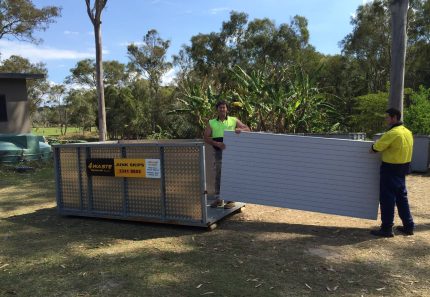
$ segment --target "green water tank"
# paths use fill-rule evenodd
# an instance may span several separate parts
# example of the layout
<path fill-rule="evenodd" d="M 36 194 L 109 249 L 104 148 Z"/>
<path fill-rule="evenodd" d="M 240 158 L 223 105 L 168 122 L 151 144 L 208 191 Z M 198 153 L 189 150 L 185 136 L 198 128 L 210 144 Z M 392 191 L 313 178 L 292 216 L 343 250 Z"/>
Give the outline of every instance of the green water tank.
<path fill-rule="evenodd" d="M 45 142 L 44 136 L 38 136 L 31 134 L 0 134 L 0 162 L 16 162 L 30 160 L 38 160 L 47 159 L 51 158 L 52 154 L 51 146 Z"/>

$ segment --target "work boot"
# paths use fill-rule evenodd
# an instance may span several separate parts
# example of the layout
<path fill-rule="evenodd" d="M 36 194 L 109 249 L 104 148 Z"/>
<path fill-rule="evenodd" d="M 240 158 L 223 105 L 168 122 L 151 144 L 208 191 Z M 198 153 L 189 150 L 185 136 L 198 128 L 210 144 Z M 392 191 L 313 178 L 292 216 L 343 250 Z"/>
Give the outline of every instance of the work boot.
<path fill-rule="evenodd" d="M 210 207 L 213 208 L 222 207 L 223 205 L 224 204 L 222 199 L 217 198 L 217 199 L 210 204 Z"/>
<path fill-rule="evenodd" d="M 414 235 L 414 228 L 402 226 L 398 226 L 397 225 L 396 230 L 405 235 L 409 236 Z"/>
<path fill-rule="evenodd" d="M 394 234 L 392 228 L 387 229 L 385 228 L 381 228 L 377 230 L 371 230 L 371 232 L 370 233 L 375 236 L 384 237 L 391 238 L 389 237 L 394 237 Z"/>
<path fill-rule="evenodd" d="M 229 201 L 224 205 L 224 209 L 230 209 L 235 207 L 235 205 L 236 207 L 235 202 L 231 201 Z"/>

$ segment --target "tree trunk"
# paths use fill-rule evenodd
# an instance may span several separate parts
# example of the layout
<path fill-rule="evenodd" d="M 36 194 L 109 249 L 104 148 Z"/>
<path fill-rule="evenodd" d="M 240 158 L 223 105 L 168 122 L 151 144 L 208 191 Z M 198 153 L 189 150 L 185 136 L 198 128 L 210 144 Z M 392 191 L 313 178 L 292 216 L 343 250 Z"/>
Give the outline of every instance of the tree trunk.
<path fill-rule="evenodd" d="M 392 0 L 391 4 L 392 28 L 391 66 L 390 79 L 390 87 L 389 106 L 397 109 L 401 111 L 403 116 L 403 104 L 404 82 L 406 47 L 406 43 L 407 37 L 406 33 L 407 15 L 409 0 Z"/>
<path fill-rule="evenodd" d="M 96 56 L 96 78 L 97 84 L 98 106 L 99 133 L 99 141 L 106 141 L 107 130 L 106 125 L 105 97 L 104 96 L 103 72 L 102 55 L 101 27 L 100 23 L 96 23 L 94 27 L 95 34 Z"/>

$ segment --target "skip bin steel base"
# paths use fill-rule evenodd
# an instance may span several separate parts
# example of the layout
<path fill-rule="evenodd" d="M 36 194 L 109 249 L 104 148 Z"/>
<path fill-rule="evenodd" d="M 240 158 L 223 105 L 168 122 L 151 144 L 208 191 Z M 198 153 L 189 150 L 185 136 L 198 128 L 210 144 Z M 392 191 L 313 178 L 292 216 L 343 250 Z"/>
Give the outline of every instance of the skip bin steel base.
<path fill-rule="evenodd" d="M 245 204 L 237 203 L 233 209 L 210 208 L 207 199 L 205 152 L 204 142 L 198 141 L 132 141 L 120 143 L 114 142 L 54 145 L 54 153 L 56 177 L 57 208 L 60 215 L 69 215 L 162 223 L 205 227 L 209 227 L 225 217 L 240 210 Z M 87 161 L 95 159 L 155 159 L 160 161 L 160 173 L 159 178 L 144 178 L 109 176 L 94 176 L 86 171 Z"/>

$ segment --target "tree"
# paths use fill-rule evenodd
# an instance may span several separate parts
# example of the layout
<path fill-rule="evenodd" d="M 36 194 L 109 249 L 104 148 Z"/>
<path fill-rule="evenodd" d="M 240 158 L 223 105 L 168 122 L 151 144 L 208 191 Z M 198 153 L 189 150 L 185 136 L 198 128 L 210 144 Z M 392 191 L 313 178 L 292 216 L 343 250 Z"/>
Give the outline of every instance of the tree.
<path fill-rule="evenodd" d="M 375 0 L 359 7 L 356 12 L 356 16 L 350 20 L 354 30 L 341 41 L 342 51 L 349 59 L 355 60 L 360 68 L 362 85 L 367 85 L 365 89 L 361 88 L 356 92 L 355 96 L 359 96 L 368 93 L 376 93 L 379 91 L 385 91 L 390 78 L 391 52 L 391 25 L 390 4 L 394 1 L 390 0 Z M 428 71 L 430 64 L 430 0 L 409 0 L 407 31 L 408 40 L 407 45 L 406 55 L 405 87 L 416 89 L 421 85 L 430 86 L 430 72 Z"/>
<path fill-rule="evenodd" d="M 99 141 L 105 141 L 107 132 L 106 123 L 105 100 L 104 95 L 103 74 L 102 53 L 101 24 L 101 16 L 102 12 L 106 5 L 107 0 L 95 0 L 92 9 L 91 6 L 91 0 L 85 0 L 86 4 L 87 10 L 88 15 L 93 25 L 94 29 L 95 37 L 96 59 L 96 80 L 97 84 L 98 104 L 99 137 Z"/>
<path fill-rule="evenodd" d="M 77 84 L 83 87 L 87 87 L 93 89 L 97 89 L 96 72 L 96 67 L 93 59 L 85 59 L 78 61 L 75 67 L 70 69 L 71 74 L 66 78 L 65 82 L 68 84 Z"/>
<path fill-rule="evenodd" d="M 158 95 L 159 89 L 160 89 L 162 76 L 172 67 L 171 63 L 166 61 L 166 57 L 167 51 L 170 45 L 170 41 L 161 38 L 156 30 L 153 29 L 148 31 L 146 35 L 143 38 L 143 45 L 139 47 L 134 44 L 130 44 L 127 49 L 131 63 L 135 66 L 139 73 L 143 74 L 149 81 L 150 89 L 150 99 L 152 107 L 151 117 L 152 121 L 151 125 L 154 132 L 160 117 L 160 107 Z"/>
<path fill-rule="evenodd" d="M 162 76 L 172 67 L 171 63 L 166 61 L 166 57 L 167 51 L 170 45 L 170 40 L 163 40 L 155 29 L 153 29 L 148 31 L 146 35 L 143 38 L 143 45 L 139 47 L 134 44 L 130 44 L 127 48 L 129 57 L 131 61 L 136 67 L 136 69 L 148 79 L 154 96 L 156 95 L 161 84 Z"/>
<path fill-rule="evenodd" d="M 354 108 L 354 113 L 351 119 L 351 125 L 355 131 L 365 132 L 368 137 L 372 137 L 375 133 L 382 132 L 385 128 L 384 119 L 385 111 L 387 107 L 388 101 L 388 92 L 379 92 L 357 97 L 356 102 Z"/>
<path fill-rule="evenodd" d="M 414 92 L 411 97 L 411 104 L 405 108 L 404 118 L 406 126 L 415 134 L 430 135 L 430 88 L 426 89 L 425 87 L 421 86 L 418 92 Z"/>
<path fill-rule="evenodd" d="M 30 115 L 31 117 L 40 105 L 42 101 L 43 95 L 45 95 L 49 89 L 49 85 L 46 78 L 47 72 L 46 67 L 44 63 L 32 63 L 27 59 L 16 55 L 12 55 L 7 59 L 3 61 L 0 65 L 0 72 L 26 73 L 39 74 L 44 74 L 45 78 L 41 79 L 29 80 L 27 82 L 28 95 L 30 110 Z"/>
<path fill-rule="evenodd" d="M 78 127 L 82 128 L 83 134 L 85 130 L 90 130 L 96 121 L 96 111 L 95 113 L 96 101 L 97 101 L 95 92 L 91 90 L 71 90 L 65 100 L 69 108 L 69 123 Z"/>
<path fill-rule="evenodd" d="M 364 75 L 363 80 L 367 83 L 367 87 L 364 93 L 358 95 L 362 95 L 368 93 L 375 93 L 386 89 L 386 85 L 389 80 L 391 41 L 391 30 L 389 10 L 389 0 L 376 0 L 359 7 L 356 12 L 356 16 L 351 19 L 351 25 L 353 25 L 353 32 L 349 34 L 339 43 L 343 47 L 342 52 L 347 56 L 352 57 L 358 61 L 361 71 Z"/>
<path fill-rule="evenodd" d="M 70 69 L 71 74 L 66 78 L 65 82 L 68 84 L 77 84 L 85 88 L 95 89 L 97 88 L 96 73 L 96 67 L 94 59 L 84 59 L 79 61 L 78 61 L 75 67 Z M 110 61 L 103 61 L 103 85 L 113 85 L 122 86 L 128 83 L 129 79 L 129 72 L 125 65 L 117 61 L 114 60 Z"/>
<path fill-rule="evenodd" d="M 391 11 L 392 44 L 390 72 L 390 84 L 389 107 L 393 107 L 403 112 L 404 79 L 405 69 L 406 47 L 407 35 L 406 37 L 407 16 L 409 0 L 392 0 L 390 5 Z"/>
<path fill-rule="evenodd" d="M 42 41 L 37 39 L 33 35 L 34 31 L 43 31 L 47 29 L 50 23 L 54 22 L 53 18 L 60 16 L 61 8 L 54 6 L 47 6 L 40 9 L 36 8 L 31 0 L 0 0 L 0 39 L 10 36 L 22 41 L 28 41 L 36 43 Z"/>
<path fill-rule="evenodd" d="M 65 135 L 67 131 L 68 125 L 68 106 L 65 97 L 66 90 L 64 85 L 58 84 L 59 85 L 54 85 L 49 88 L 48 95 L 48 101 L 56 110 L 58 114 L 58 120 L 60 125 L 60 129 L 61 135 Z"/>

